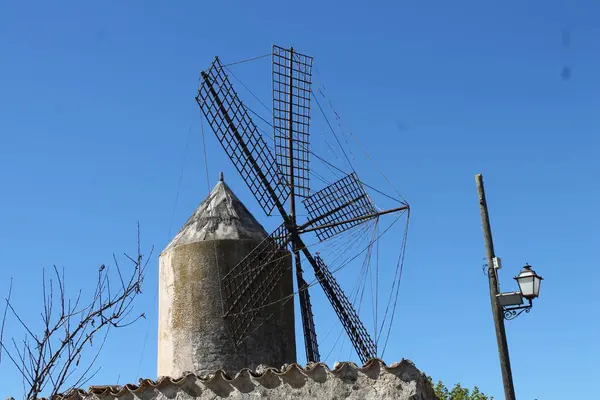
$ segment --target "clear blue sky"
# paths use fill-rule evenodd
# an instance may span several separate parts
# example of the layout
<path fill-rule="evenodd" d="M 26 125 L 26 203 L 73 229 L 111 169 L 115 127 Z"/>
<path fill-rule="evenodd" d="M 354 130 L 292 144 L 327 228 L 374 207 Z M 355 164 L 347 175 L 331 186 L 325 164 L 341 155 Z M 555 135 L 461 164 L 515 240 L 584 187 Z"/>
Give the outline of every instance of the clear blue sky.
<path fill-rule="evenodd" d="M 413 207 L 402 289 L 390 345 L 384 357 L 387 362 L 408 358 L 426 373 L 451 385 L 459 381 L 502 399 L 502 387 L 486 279 L 480 269 L 484 252 L 474 174 L 484 173 L 498 256 L 503 256 L 502 289 L 513 290 L 512 278 L 527 261 L 546 279 L 532 312 L 506 324 L 517 396 L 525 400 L 592 399 L 590 383 L 600 372 L 598 269 L 599 228 L 600 118 L 600 5 L 593 0 L 562 1 L 348 2 L 336 5 L 325 2 L 204 2 L 108 1 L 19 2 L 1 0 L 0 5 L 0 205 L 0 292 L 7 291 L 9 277 L 14 277 L 15 304 L 29 322 L 36 319 L 40 309 L 41 270 L 54 264 L 65 267 L 71 289 L 90 286 L 98 264 L 111 262 L 111 253 L 134 252 L 136 220 L 141 222 L 144 247 L 156 246 L 139 308 L 150 317 L 130 329 L 114 332 L 98 364 L 104 366 L 92 384 L 136 383 L 138 377 L 155 377 L 157 254 L 207 193 L 198 108 L 193 99 L 200 71 L 217 55 L 227 62 L 268 53 L 274 43 L 314 55 L 319 76 L 340 115 Z M 231 187 L 266 226 L 271 226 L 209 132 L 207 139 L 210 186 L 216 182 L 218 171 L 223 170 Z M 269 105 L 269 62 L 255 62 L 242 73 Z M 0 364 L 0 396 L 19 395 L 21 386 L 10 363 Z M 366 181 L 379 179 L 377 173 L 364 167 L 361 175 Z M 321 332 L 331 326 L 325 314 L 315 321 Z M 22 337 L 14 322 L 8 326 L 4 335 Z M 571 30 L 570 47 L 562 45 L 561 31 Z M 560 79 L 565 65 L 573 69 L 570 80 Z"/>

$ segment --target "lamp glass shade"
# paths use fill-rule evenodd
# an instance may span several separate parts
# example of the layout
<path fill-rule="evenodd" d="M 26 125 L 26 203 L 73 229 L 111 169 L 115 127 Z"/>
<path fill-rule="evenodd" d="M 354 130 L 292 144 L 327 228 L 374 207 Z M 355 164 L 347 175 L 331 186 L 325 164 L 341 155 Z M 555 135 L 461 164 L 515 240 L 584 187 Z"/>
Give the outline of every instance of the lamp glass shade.
<path fill-rule="evenodd" d="M 532 276 L 519 276 L 517 279 L 522 295 L 527 298 L 533 296 L 534 294 L 534 277 Z"/>
<path fill-rule="evenodd" d="M 539 296 L 540 285 L 543 278 L 539 276 L 534 272 L 528 264 L 523 269 L 515 279 L 518 282 L 522 296 L 527 299 L 531 300 Z"/>

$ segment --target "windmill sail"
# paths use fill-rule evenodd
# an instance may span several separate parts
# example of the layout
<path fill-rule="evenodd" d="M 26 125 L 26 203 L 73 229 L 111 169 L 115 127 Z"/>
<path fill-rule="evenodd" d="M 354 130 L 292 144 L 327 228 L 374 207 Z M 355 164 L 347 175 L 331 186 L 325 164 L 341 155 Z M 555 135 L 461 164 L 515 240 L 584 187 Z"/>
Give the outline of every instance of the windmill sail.
<path fill-rule="evenodd" d="M 272 61 L 273 91 L 273 119 L 275 150 L 275 156 L 279 171 L 286 184 L 293 186 L 295 194 L 302 197 L 307 197 L 310 191 L 309 178 L 309 135 L 312 68 L 313 58 L 296 52 L 292 49 L 287 49 L 277 46 L 273 46 Z"/>
<path fill-rule="evenodd" d="M 335 182 L 302 201 L 309 214 L 310 221 L 305 226 L 312 226 L 319 240 L 323 241 L 335 235 L 345 231 L 375 217 L 377 212 L 373 203 L 354 172 Z M 317 227 L 313 226 L 318 223 Z"/>
<path fill-rule="evenodd" d="M 314 257 L 315 264 L 315 274 L 325 293 L 343 325 L 360 359 L 364 363 L 377 356 L 377 350 L 375 345 L 352 305 L 331 273 L 319 255 Z"/>
<path fill-rule="evenodd" d="M 279 183 L 280 179 L 274 157 L 249 115 L 248 110 L 241 101 L 230 82 L 220 61 L 217 56 L 208 71 L 202 71 L 202 82 L 196 100 L 222 146 L 240 174 L 267 215 L 271 215 L 274 208 L 281 208 L 289 195 L 289 188 Z"/>

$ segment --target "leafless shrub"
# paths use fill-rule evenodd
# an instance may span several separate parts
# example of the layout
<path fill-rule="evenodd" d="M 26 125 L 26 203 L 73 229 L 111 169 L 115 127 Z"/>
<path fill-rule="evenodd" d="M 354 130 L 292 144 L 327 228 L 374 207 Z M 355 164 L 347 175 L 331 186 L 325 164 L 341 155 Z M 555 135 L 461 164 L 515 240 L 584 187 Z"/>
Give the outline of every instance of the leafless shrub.
<path fill-rule="evenodd" d="M 132 315 L 134 302 L 140 293 L 147 265 L 151 255 L 147 258 L 142 255 L 140 245 L 139 224 L 138 224 L 137 247 L 137 256 L 133 257 L 123 254 L 132 265 L 131 270 L 124 277 L 117 258 L 113 255 L 114 264 L 117 274 L 109 277 L 110 268 L 102 264 L 98 269 L 96 286 L 91 300 L 84 300 L 80 289 L 75 299 L 68 299 L 65 292 L 65 280 L 64 271 L 54 267 L 50 277 L 43 271 L 43 309 L 41 316 L 43 327 L 42 332 L 35 332 L 21 317 L 11 303 L 12 285 L 11 281 L 0 329 L 0 365 L 3 361 L 3 352 L 18 370 L 22 377 L 25 400 L 37 400 L 44 392 L 51 399 L 62 393 L 66 393 L 84 384 L 99 371 L 94 365 L 111 329 L 127 327 L 146 315 Z M 3 340 L 5 322 L 11 315 L 25 331 L 25 337 L 20 343 L 11 338 L 10 343 Z M 85 348 L 91 348 L 96 335 L 100 338 L 100 344 L 91 356 L 85 355 Z M 89 360 L 82 363 L 82 355 Z"/>

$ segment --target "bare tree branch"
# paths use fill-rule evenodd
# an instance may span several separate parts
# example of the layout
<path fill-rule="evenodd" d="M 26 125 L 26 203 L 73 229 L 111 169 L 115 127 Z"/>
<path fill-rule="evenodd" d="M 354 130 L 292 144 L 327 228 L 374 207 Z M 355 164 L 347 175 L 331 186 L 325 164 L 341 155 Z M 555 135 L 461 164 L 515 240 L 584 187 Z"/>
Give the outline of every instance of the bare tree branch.
<path fill-rule="evenodd" d="M 36 335 L 16 311 L 11 301 L 12 281 L 10 286 L 0 330 L 0 362 L 3 351 L 6 353 L 23 378 L 25 400 L 38 400 L 44 391 L 51 399 L 85 383 L 99 372 L 99 367 L 90 375 L 111 330 L 128 326 L 145 317 L 144 313 L 137 315 L 132 315 L 136 298 L 140 294 L 146 268 L 151 257 L 144 260 L 141 250 L 139 228 L 138 223 L 137 242 L 137 254 L 134 258 L 125 253 L 125 257 L 132 265 L 126 277 L 117 259 L 113 254 L 118 284 L 111 284 L 111 269 L 103 264 L 99 267 L 95 288 L 89 302 L 82 304 L 82 290 L 78 291 L 76 298 L 72 301 L 66 295 L 64 267 L 61 271 L 55 266 L 53 276 L 47 277 L 44 269 L 42 274 L 43 310 L 40 315 L 43 323 L 42 333 Z M 18 347 L 16 342 L 12 339 L 14 350 L 6 347 L 3 341 L 4 326 L 9 312 L 26 331 L 26 337 L 23 341 L 23 351 Z M 93 339 L 100 333 L 102 338 L 93 356 L 82 364 L 88 346 L 93 347 Z"/>
<path fill-rule="evenodd" d="M 10 302 L 6 302 L 14 317 L 15 316 L 19 322 L 33 339 L 39 344 L 39 340 L 37 338 L 25 323 L 14 309 Z"/>
<path fill-rule="evenodd" d="M 0 330 L 0 365 L 2 361 L 3 345 L 3 337 L 5 324 L 8 310 L 8 304 L 10 301 L 12 294 L 12 289 L 13 279 L 11 276 L 9 287 L 8 295 L 6 299 L 6 303 L 5 308 L 3 315 L 2 322 Z"/>

